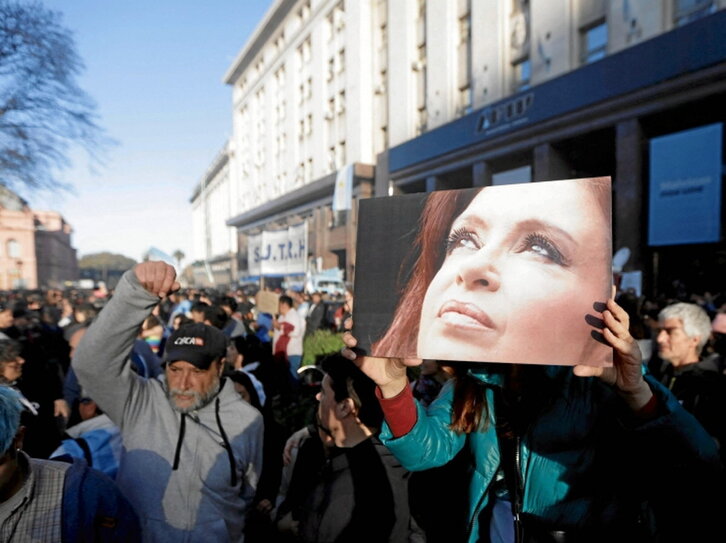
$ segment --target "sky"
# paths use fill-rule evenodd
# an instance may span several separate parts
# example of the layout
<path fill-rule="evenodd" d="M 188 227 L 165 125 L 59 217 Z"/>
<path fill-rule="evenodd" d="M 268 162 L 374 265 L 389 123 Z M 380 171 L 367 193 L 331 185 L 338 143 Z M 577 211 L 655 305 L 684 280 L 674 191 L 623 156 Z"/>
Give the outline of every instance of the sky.
<path fill-rule="evenodd" d="M 62 23 L 72 32 L 85 69 L 77 82 L 97 102 L 98 123 L 116 143 L 107 150 L 102 165 L 92 165 L 82 151 L 72 152 L 73 167 L 60 172 L 58 177 L 74 186 L 73 193 L 20 193 L 34 209 L 58 210 L 74 230 L 72 241 L 80 256 L 106 250 L 139 260 L 150 245 L 170 254 L 179 249 L 188 257 L 181 264 L 192 261 L 191 193 L 232 132 L 231 88 L 221 80 L 270 6 L 273 0 L 41 0 L 46 7 L 63 14 Z"/>

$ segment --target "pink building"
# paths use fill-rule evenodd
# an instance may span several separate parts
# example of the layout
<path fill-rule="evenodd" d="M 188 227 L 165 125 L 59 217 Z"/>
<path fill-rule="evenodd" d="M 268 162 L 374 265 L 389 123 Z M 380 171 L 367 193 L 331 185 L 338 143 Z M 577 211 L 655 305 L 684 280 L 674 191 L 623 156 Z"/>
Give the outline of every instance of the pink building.
<path fill-rule="evenodd" d="M 76 250 L 71 246 L 71 237 L 72 229 L 59 213 L 51 211 L 35 211 L 30 209 L 25 201 L 7 188 L 0 185 L 0 290 L 7 290 L 19 288 L 35 289 L 41 287 L 62 287 L 65 281 L 76 280 L 78 275 Z"/>

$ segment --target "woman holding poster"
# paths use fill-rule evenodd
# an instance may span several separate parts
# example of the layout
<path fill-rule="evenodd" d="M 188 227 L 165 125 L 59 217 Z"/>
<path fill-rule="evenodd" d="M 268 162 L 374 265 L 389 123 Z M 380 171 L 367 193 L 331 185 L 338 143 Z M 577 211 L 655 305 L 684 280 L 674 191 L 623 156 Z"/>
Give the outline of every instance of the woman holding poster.
<path fill-rule="evenodd" d="M 501 543 L 571 541 L 583 542 L 704 540 L 723 506 L 723 471 L 714 442 L 668 391 L 643 373 L 640 350 L 628 330 L 628 316 L 608 295 L 610 288 L 609 179 L 527 184 L 514 199 L 496 187 L 475 191 L 450 191 L 430 194 L 423 213 L 417 243 L 420 253 L 388 331 L 371 349 L 376 356 L 358 356 L 350 349 L 345 352 L 377 384 L 386 422 L 379 438 L 408 470 L 419 471 L 444 465 L 468 445 L 473 463 L 469 497 L 468 540 Z M 407 366 L 420 364 L 422 358 L 453 360 L 456 374 L 427 409 L 414 401 L 406 374 Z M 357 341 L 348 334 L 345 344 L 353 348 Z"/>

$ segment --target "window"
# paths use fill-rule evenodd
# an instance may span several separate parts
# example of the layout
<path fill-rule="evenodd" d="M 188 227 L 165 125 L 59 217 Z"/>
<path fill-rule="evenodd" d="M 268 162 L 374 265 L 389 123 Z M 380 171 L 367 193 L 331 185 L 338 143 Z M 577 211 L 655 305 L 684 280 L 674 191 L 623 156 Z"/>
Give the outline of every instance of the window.
<path fill-rule="evenodd" d="M 338 145 L 336 149 L 336 159 L 335 157 L 337 168 L 341 168 L 345 165 L 346 157 L 346 144 L 345 140 L 341 140 Z"/>
<path fill-rule="evenodd" d="M 306 0 L 303 4 L 298 11 L 298 17 L 301 23 L 303 23 L 310 16 L 311 6 L 310 0 Z"/>
<path fill-rule="evenodd" d="M 346 49 L 342 48 L 338 51 L 337 58 L 337 72 L 340 73 L 344 72 L 345 68 L 345 50 Z"/>
<path fill-rule="evenodd" d="M 277 87 L 279 91 L 283 89 L 285 85 L 285 81 L 286 77 L 284 64 L 275 73 L 275 78 Z"/>
<path fill-rule="evenodd" d="M 310 62 L 311 58 L 311 37 L 307 37 L 300 45 L 297 50 L 299 59 L 301 64 L 306 64 Z"/>
<path fill-rule="evenodd" d="M 514 91 L 516 92 L 528 89 L 530 85 L 531 77 L 531 64 L 529 58 L 527 57 L 513 64 L 513 77 Z"/>
<path fill-rule="evenodd" d="M 425 132 L 428 118 L 427 119 L 426 101 L 427 97 L 426 93 L 427 89 L 426 84 L 426 58 L 425 43 L 418 48 L 418 61 L 414 63 L 413 67 L 415 72 L 416 90 L 417 126 L 416 131 L 417 135 Z"/>
<path fill-rule="evenodd" d="M 458 60 L 457 73 L 458 71 L 458 88 L 459 92 L 458 101 L 458 113 L 463 114 L 471 112 L 473 98 L 471 84 L 471 25 L 469 0 L 459 0 L 459 42 L 457 50 Z"/>
<path fill-rule="evenodd" d="M 336 170 L 336 150 L 334 145 L 328 148 L 328 168 L 331 172 Z"/>
<path fill-rule="evenodd" d="M 332 81 L 334 77 L 335 70 L 334 65 L 335 67 L 335 61 L 334 57 L 330 57 L 328 61 L 327 77 L 327 81 Z"/>
<path fill-rule="evenodd" d="M 305 180 L 308 181 L 312 180 L 313 176 L 313 161 L 312 157 L 310 157 L 305 164 Z"/>
<path fill-rule="evenodd" d="M 284 47 L 285 43 L 285 38 L 284 31 L 278 35 L 274 42 L 274 47 L 277 53 L 281 53 Z"/>
<path fill-rule="evenodd" d="M 608 34 L 608 28 L 607 23 L 603 21 L 595 25 L 581 31 L 582 37 L 582 60 L 583 64 L 588 64 L 604 58 L 607 54 Z"/>
<path fill-rule="evenodd" d="M 7 253 L 10 258 L 20 258 L 21 254 L 21 249 L 20 244 L 17 240 L 11 239 L 7 241 Z"/>
<path fill-rule="evenodd" d="M 712 0 L 674 0 L 674 25 L 681 26 L 708 15 L 716 11 L 716 3 Z"/>

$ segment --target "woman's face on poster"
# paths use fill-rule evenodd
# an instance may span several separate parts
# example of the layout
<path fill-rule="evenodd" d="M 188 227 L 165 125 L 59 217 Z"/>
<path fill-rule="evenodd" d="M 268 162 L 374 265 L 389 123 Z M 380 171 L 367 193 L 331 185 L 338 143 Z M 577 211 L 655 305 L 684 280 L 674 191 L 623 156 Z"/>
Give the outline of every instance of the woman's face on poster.
<path fill-rule="evenodd" d="M 423 358 L 518 363 L 603 365 L 609 362 L 612 350 L 593 339 L 593 319 L 601 316 L 594 306 L 608 297 L 610 289 L 610 216 L 606 216 L 594 192 L 586 186 L 587 180 L 484 188 L 454 221 L 445 241 L 445 260 L 429 285 L 423 301 L 418 339 L 418 356 Z"/>

